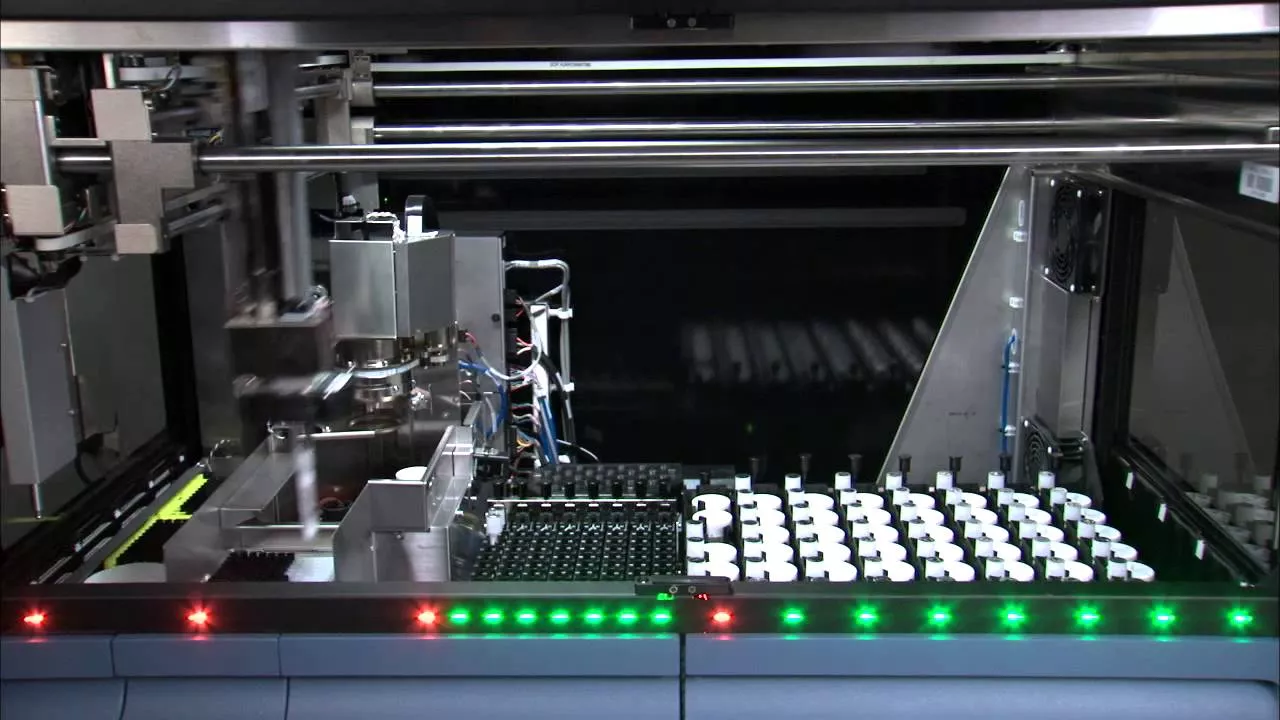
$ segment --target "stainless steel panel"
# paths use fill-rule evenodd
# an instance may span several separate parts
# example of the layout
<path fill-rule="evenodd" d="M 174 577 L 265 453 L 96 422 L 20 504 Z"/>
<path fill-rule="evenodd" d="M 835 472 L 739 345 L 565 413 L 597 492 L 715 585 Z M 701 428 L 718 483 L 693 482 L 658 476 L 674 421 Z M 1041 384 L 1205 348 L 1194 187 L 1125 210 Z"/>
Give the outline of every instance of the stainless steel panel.
<path fill-rule="evenodd" d="M 1231 5 L 950 12 L 820 13 L 744 13 L 736 16 L 733 29 L 692 32 L 633 31 L 625 14 L 550 15 L 540 19 L 527 16 L 451 15 L 396 22 L 382 20 L 344 21 L 218 21 L 196 22 L 48 21 L 7 20 L 0 27 L 0 48 L 7 50 L 99 50 L 110 48 L 120 51 L 165 50 L 270 50 L 360 48 L 502 47 L 676 45 L 784 43 L 789 44 L 842 43 L 908 43 L 1016 40 L 1188 37 L 1272 34 L 1280 30 L 1280 11 L 1274 3 L 1243 3 Z"/>
<path fill-rule="evenodd" d="M 7 479 L 10 484 L 31 485 L 40 483 L 75 457 L 77 437 L 68 361 L 66 304 L 63 291 L 48 292 L 29 301 L 10 299 L 8 272 L 0 272 L 0 414 L 3 418 Z"/>
<path fill-rule="evenodd" d="M 393 244 L 389 241 L 353 240 L 334 240 L 329 243 L 330 255 L 330 290 L 334 303 L 335 334 L 340 338 L 397 338 L 396 307 L 396 265 Z"/>
<path fill-rule="evenodd" d="M 412 237 L 402 244 L 394 244 L 396 281 L 394 285 L 397 333 L 399 337 L 410 337 L 448 327 L 456 321 L 455 297 L 454 236 L 449 231 Z"/>
<path fill-rule="evenodd" d="M 80 272 L 65 290 L 70 342 L 79 394 L 80 418 L 85 437 L 104 432 L 109 447 L 126 456 L 165 428 L 166 418 L 151 263 L 148 258 L 122 257 L 115 261 L 105 257 L 87 257 Z"/>
<path fill-rule="evenodd" d="M 28 235 L 61 236 L 66 228 L 64 223 L 61 192 L 56 185 L 27 185 L 7 184 L 5 188 L 5 201 L 8 218 L 13 234 L 20 236 Z"/>
<path fill-rule="evenodd" d="M 476 336 L 481 347 L 494 357 L 506 357 L 504 328 L 502 323 L 505 281 L 502 252 L 504 237 L 498 236 L 458 236 L 454 245 L 455 260 L 456 312 L 458 325 Z M 501 451 L 505 448 L 505 437 L 500 434 L 493 438 L 494 449 Z M 481 393 L 490 391 L 488 384 L 482 384 Z"/>
<path fill-rule="evenodd" d="M 38 72 L 30 69 L 7 69 L 0 69 L 0 137 L 0 182 L 16 185 L 43 185 L 51 183 L 50 162 L 48 157 L 46 127 L 44 121 L 43 103 L 40 98 Z"/>
<path fill-rule="evenodd" d="M 889 470 L 899 454 L 912 454 L 915 481 L 931 480 L 934 471 L 947 468 L 949 455 L 963 456 L 969 473 L 977 475 L 995 467 L 1001 446 L 1000 413 L 1003 379 L 1002 354 L 1011 332 L 1024 324 L 1023 302 L 1029 265 L 1027 234 L 1030 217 L 1031 174 L 1027 167 L 1013 166 L 1005 175 L 965 270 L 880 474 Z M 1009 397 L 1009 418 L 1016 418 L 1016 398 Z"/>
<path fill-rule="evenodd" d="M 515 231 L 614 230 L 631 230 L 642 227 L 651 230 L 681 229 L 872 228 L 901 227 L 958 227 L 966 221 L 965 209 L 960 207 L 898 207 L 829 208 L 735 208 L 730 214 L 720 209 L 682 209 L 662 208 L 631 210 L 542 210 L 444 211 L 439 214 L 441 224 L 457 232 L 468 231 L 511 232 Z M 467 280 L 460 277 L 459 288 L 461 293 Z M 858 236 L 850 236 L 848 241 L 858 241 Z"/>
<path fill-rule="evenodd" d="M 91 90 L 94 125 L 98 139 L 110 141 L 141 141 L 148 142 L 153 138 L 149 111 L 141 89 L 134 88 L 122 89 L 99 89 Z"/>
<path fill-rule="evenodd" d="M 529 60 L 437 62 L 379 62 L 371 64 L 372 73 L 450 73 L 483 72 L 518 73 L 617 71 L 789 69 L 895 67 L 974 66 L 1009 65 L 1075 65 L 1079 55 L 1069 52 L 1020 54 L 926 55 L 891 55 L 736 58 L 619 59 Z"/>
<path fill-rule="evenodd" d="M 189 190 L 195 187 L 194 151 L 189 143 L 154 143 L 147 141 L 114 141 L 109 144 L 114 178 L 117 221 L 117 251 L 143 253 L 163 251 L 166 247 L 160 233 L 164 215 L 164 191 L 169 190 Z"/>

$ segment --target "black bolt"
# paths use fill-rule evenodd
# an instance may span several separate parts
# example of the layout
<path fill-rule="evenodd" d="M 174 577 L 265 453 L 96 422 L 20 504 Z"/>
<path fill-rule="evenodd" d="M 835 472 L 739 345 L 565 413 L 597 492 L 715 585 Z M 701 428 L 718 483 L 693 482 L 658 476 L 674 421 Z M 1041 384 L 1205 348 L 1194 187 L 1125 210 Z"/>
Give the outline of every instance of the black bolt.
<path fill-rule="evenodd" d="M 999 469 L 1007 475 L 1011 471 L 1012 463 L 1012 457 L 1007 453 L 1001 453 L 999 457 Z"/>
<path fill-rule="evenodd" d="M 905 474 L 906 473 L 910 472 L 911 466 L 911 455 L 907 454 L 899 455 L 898 464 L 899 471 Z"/>
<path fill-rule="evenodd" d="M 850 473 L 854 482 L 857 482 L 860 472 L 862 460 L 861 454 L 857 453 L 852 453 L 848 455 L 850 463 Z"/>
<path fill-rule="evenodd" d="M 962 456 L 949 456 L 949 469 L 953 476 L 957 476 L 960 472 L 962 463 Z"/>
<path fill-rule="evenodd" d="M 800 473 L 803 481 L 807 481 L 811 464 L 812 454 L 808 453 L 802 453 L 800 456 Z"/>
<path fill-rule="evenodd" d="M 492 322 L 497 323 L 501 321 L 501 315 L 497 313 L 492 313 L 490 318 Z"/>
<path fill-rule="evenodd" d="M 761 458 L 753 456 L 749 458 L 749 463 L 750 471 L 753 481 L 761 481 Z"/>

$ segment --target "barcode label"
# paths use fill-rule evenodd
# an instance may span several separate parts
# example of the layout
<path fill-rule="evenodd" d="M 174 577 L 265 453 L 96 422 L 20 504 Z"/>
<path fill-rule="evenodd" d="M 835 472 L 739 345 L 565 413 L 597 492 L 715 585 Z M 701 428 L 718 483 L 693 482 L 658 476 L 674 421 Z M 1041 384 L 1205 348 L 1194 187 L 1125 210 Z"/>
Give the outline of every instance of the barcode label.
<path fill-rule="evenodd" d="M 1280 168 L 1249 162 L 1242 163 L 1239 189 L 1239 193 L 1246 196 L 1272 203 L 1280 203 Z"/>

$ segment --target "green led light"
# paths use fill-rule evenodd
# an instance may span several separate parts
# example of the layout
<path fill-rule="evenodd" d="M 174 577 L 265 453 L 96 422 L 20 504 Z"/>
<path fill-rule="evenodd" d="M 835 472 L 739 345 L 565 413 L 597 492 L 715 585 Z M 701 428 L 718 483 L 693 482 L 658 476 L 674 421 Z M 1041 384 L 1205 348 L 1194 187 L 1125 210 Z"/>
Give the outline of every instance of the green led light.
<path fill-rule="evenodd" d="M 672 615 L 670 611 L 665 609 L 659 609 L 653 611 L 650 615 L 650 620 L 652 624 L 661 626 L 669 624 L 672 620 Z"/>
<path fill-rule="evenodd" d="M 1010 605 L 1000 609 L 1000 617 L 1002 622 L 1006 627 L 1013 628 L 1019 627 L 1026 622 L 1027 617 L 1021 606 L 1014 605 Z"/>
<path fill-rule="evenodd" d="M 616 618 L 619 624 L 626 625 L 633 625 L 638 621 L 639 617 L 638 613 L 634 610 L 630 609 L 623 609 L 616 614 Z"/>
<path fill-rule="evenodd" d="M 571 614 L 568 610 L 560 609 L 555 609 L 550 613 L 549 618 L 552 623 L 558 625 L 563 625 L 568 623 L 571 619 Z"/>
<path fill-rule="evenodd" d="M 598 625 L 602 623 L 604 619 L 604 613 L 599 610 L 588 610 L 583 615 L 584 622 L 589 625 Z"/>
<path fill-rule="evenodd" d="M 1227 618 L 1228 622 L 1233 629 L 1240 630 L 1244 630 L 1253 624 L 1254 618 L 1252 612 L 1244 608 L 1234 608 L 1227 613 Z"/>
<path fill-rule="evenodd" d="M 464 609 L 455 609 L 450 612 L 448 616 L 451 623 L 458 625 L 466 625 L 470 620 L 470 612 Z"/>
<path fill-rule="evenodd" d="M 1078 626 L 1085 629 L 1091 629 L 1101 621 L 1101 616 L 1097 609 L 1092 607 L 1081 607 L 1075 613 L 1075 621 Z"/>
<path fill-rule="evenodd" d="M 858 607 L 854 612 L 854 620 L 857 625 L 863 628 L 872 628 L 879 622 L 879 615 L 875 608 L 868 606 Z"/>
<path fill-rule="evenodd" d="M 952 618 L 952 614 L 948 608 L 935 606 L 929 609 L 926 613 L 926 618 L 929 624 L 937 628 L 943 628 L 951 622 Z"/>
<path fill-rule="evenodd" d="M 795 608 L 783 610 L 782 619 L 785 624 L 792 626 L 802 625 L 806 619 L 805 614 L 801 609 Z"/>
<path fill-rule="evenodd" d="M 517 622 L 522 625 L 531 625 L 537 621 L 537 614 L 534 610 L 528 609 L 522 609 L 517 612 L 515 617 Z"/>
<path fill-rule="evenodd" d="M 1176 622 L 1177 618 L 1173 610 L 1167 607 L 1155 607 L 1150 614 L 1150 621 L 1153 627 L 1159 630 L 1166 630 L 1173 626 Z"/>
<path fill-rule="evenodd" d="M 657 600 L 661 601 L 668 600 L 674 600 L 674 595 L 670 593 L 658 593 Z"/>
<path fill-rule="evenodd" d="M 497 625 L 502 623 L 504 619 L 504 614 L 501 610 L 493 609 L 489 609 L 484 612 L 482 616 L 482 620 L 485 624 L 492 625 Z"/>

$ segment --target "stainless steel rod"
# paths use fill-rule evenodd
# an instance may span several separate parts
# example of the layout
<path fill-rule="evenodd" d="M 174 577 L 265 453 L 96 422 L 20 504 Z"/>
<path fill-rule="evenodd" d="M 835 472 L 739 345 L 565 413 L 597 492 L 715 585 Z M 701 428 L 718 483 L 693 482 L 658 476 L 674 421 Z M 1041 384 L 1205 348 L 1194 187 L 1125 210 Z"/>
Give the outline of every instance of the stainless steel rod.
<path fill-rule="evenodd" d="M 618 80 L 487 81 L 477 82 L 383 83 L 373 85 L 374 96 L 380 98 L 485 97 L 599 95 L 710 94 L 920 91 L 951 90 L 955 91 L 1156 87 L 1161 86 L 1233 86 L 1256 87 L 1263 82 L 1252 78 L 1236 78 L 1168 73 L 1046 74 L 874 78 L 780 78 L 764 79 L 742 78 Z"/>
<path fill-rule="evenodd" d="M 320 84 L 301 86 L 295 89 L 296 97 L 301 100 L 306 100 L 327 97 L 336 97 L 341 93 L 342 87 L 341 83 L 335 81 Z"/>
<path fill-rule="evenodd" d="M 1063 163 L 1188 162 L 1258 160 L 1275 162 L 1280 155 L 1280 145 L 1224 139 L 1187 138 L 1118 140 L 1039 138 L 975 139 L 964 142 L 845 141 L 841 142 L 728 140 L 724 141 L 633 141 L 490 143 L 443 143 L 411 145 L 302 146 L 204 150 L 198 157 L 199 168 L 206 173 L 307 172 L 403 172 L 442 177 L 506 176 L 540 177 L 624 170 L 647 171 L 670 174 L 786 168 L 799 169 L 945 165 L 1004 165 L 1020 163 L 1059 164 Z M 95 172 L 110 169 L 109 157 L 103 152 L 73 151 L 59 154 L 59 168 L 69 171 Z"/>
<path fill-rule="evenodd" d="M 764 121 L 732 120 L 728 121 L 668 120 L 487 123 L 375 126 L 373 134 L 375 141 L 388 142 L 463 140 L 584 139 L 593 138 L 672 138 L 728 136 L 802 136 L 896 134 L 1030 134 L 1132 130 L 1156 131 L 1203 125 L 1175 117 L 1100 118 L 1072 119 L 974 120 L 816 121 Z"/>

